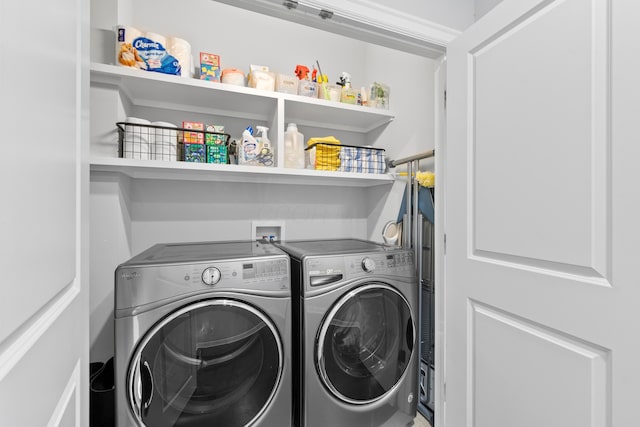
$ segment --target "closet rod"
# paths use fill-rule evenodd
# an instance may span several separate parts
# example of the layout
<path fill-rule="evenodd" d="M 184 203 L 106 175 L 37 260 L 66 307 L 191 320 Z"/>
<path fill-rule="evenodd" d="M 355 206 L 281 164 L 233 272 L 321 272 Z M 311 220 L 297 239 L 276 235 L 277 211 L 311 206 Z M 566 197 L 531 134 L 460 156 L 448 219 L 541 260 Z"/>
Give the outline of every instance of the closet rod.
<path fill-rule="evenodd" d="M 435 156 L 435 149 L 429 150 L 421 153 L 401 159 L 397 160 L 390 160 L 388 163 L 389 168 L 393 168 L 402 164 L 417 160 L 429 158 Z"/>

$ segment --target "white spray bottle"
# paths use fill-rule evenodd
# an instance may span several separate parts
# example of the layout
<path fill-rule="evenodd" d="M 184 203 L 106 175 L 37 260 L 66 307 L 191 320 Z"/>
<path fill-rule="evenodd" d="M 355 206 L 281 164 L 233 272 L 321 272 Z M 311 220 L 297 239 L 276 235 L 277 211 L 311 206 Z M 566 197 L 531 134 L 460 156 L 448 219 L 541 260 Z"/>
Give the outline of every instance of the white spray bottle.
<path fill-rule="evenodd" d="M 256 126 L 259 135 L 256 138 L 258 145 L 259 152 L 256 158 L 258 165 L 263 166 L 275 166 L 275 151 L 268 137 L 267 133 L 269 128 L 262 126 Z"/>

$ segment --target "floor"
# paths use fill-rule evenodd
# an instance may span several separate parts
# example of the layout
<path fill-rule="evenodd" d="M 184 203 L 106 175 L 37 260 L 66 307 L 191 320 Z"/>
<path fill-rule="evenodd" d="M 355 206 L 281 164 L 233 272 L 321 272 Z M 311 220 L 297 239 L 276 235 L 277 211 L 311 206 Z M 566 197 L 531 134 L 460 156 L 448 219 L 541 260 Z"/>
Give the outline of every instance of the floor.
<path fill-rule="evenodd" d="M 414 427 L 432 427 L 430 423 L 420 414 L 418 414 L 414 420 Z"/>

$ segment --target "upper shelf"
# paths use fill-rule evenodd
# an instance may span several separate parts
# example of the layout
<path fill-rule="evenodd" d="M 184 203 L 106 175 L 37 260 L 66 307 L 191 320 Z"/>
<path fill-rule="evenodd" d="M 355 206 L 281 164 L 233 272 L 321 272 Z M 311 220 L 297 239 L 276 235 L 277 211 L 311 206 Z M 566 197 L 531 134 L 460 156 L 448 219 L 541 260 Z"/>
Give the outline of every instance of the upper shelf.
<path fill-rule="evenodd" d="M 117 86 L 133 105 L 165 108 L 177 110 L 257 120 L 270 121 L 276 113 L 279 100 L 284 103 L 285 120 L 305 125 L 367 133 L 394 120 L 394 116 L 391 111 L 341 103 L 226 84 L 176 76 L 99 63 L 93 63 L 91 67 L 91 82 Z"/>

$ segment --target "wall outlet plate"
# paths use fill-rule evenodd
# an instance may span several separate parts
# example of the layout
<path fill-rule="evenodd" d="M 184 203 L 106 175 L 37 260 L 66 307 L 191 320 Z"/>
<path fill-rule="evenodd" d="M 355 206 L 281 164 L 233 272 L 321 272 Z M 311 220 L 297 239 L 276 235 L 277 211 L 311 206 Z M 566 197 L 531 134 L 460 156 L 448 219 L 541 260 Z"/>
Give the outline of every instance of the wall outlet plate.
<path fill-rule="evenodd" d="M 263 239 L 272 241 L 281 240 L 285 240 L 285 221 L 252 221 L 251 229 L 252 231 L 252 240 L 261 240 Z"/>

